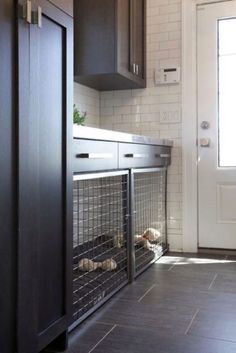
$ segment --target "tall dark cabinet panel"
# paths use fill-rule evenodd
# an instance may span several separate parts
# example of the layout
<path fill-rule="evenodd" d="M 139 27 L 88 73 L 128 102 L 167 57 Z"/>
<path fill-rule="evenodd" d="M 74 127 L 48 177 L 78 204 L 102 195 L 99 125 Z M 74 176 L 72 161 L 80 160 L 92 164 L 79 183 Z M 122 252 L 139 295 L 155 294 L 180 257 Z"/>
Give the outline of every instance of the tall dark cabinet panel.
<path fill-rule="evenodd" d="M 36 19 L 40 16 L 39 6 L 42 10 L 41 28 L 36 24 L 28 24 L 23 19 L 19 21 L 19 128 L 19 227 L 18 316 L 18 353 L 32 353 L 40 351 L 56 338 L 65 345 L 67 328 L 70 320 L 70 314 L 72 278 L 69 274 L 71 269 L 72 225 L 72 171 L 70 161 L 72 154 L 70 145 L 72 141 L 72 110 L 73 104 L 72 97 L 73 75 L 72 18 L 46 0 L 36 0 L 31 3 Z"/>
<path fill-rule="evenodd" d="M 0 85 L 0 239 L 1 243 L 0 250 L 0 279 L 1 283 L 0 298 L 0 349 L 1 353 L 11 353 L 15 351 L 15 316 L 16 304 L 15 289 L 16 269 L 15 265 L 16 257 L 16 195 L 15 191 L 16 187 L 15 162 L 15 127 L 16 121 L 15 117 L 16 109 L 16 101 L 15 88 L 17 83 L 15 77 L 15 49 L 14 2 L 13 0 L 0 0 L 0 76 L 1 80 Z"/>
<path fill-rule="evenodd" d="M 75 81 L 99 90 L 142 88 L 146 87 L 145 56 L 145 47 L 146 33 L 145 26 L 146 0 L 76 0 L 74 3 L 74 22 L 75 54 L 74 77 Z"/>

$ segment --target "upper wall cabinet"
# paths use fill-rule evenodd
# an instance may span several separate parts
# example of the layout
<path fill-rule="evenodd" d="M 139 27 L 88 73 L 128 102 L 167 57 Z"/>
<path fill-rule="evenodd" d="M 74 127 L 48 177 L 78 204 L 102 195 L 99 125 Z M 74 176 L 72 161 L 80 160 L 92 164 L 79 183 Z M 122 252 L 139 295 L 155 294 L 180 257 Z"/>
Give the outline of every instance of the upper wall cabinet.
<path fill-rule="evenodd" d="M 143 88 L 146 86 L 145 53 L 145 28 L 146 0 L 78 0 L 74 2 L 74 42 L 75 58 L 74 69 L 75 81 L 93 88 L 100 90 L 106 90 Z"/>

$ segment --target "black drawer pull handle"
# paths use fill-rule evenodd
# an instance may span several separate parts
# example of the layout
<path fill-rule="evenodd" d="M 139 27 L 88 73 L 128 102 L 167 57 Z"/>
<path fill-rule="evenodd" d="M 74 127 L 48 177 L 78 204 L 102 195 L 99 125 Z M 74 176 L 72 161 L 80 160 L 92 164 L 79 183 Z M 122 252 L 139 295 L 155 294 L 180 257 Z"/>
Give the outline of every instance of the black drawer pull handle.
<path fill-rule="evenodd" d="M 156 154 L 155 157 L 158 158 L 169 158 L 172 156 L 169 154 Z"/>
<path fill-rule="evenodd" d="M 86 159 L 111 159 L 113 158 L 113 154 L 111 153 L 83 153 L 76 155 L 77 158 Z"/>
<path fill-rule="evenodd" d="M 136 154 L 130 153 L 132 154 L 125 154 L 125 157 L 128 158 L 148 158 L 148 154 Z"/>

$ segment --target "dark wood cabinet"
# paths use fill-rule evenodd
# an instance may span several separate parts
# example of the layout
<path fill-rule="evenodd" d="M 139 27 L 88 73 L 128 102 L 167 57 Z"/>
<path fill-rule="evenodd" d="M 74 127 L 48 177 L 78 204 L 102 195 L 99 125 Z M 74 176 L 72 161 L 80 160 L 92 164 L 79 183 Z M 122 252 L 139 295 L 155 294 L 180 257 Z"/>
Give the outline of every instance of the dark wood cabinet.
<path fill-rule="evenodd" d="M 29 24 L 23 19 L 19 19 L 18 29 L 19 53 L 19 112 L 18 151 L 19 157 L 18 188 L 19 212 L 18 257 L 18 330 L 17 335 L 18 353 L 31 353 L 38 352 L 46 346 L 55 338 L 64 332 L 65 338 L 69 320 L 71 300 L 71 277 L 68 268 L 71 260 L 72 228 L 72 171 L 70 162 L 72 152 L 70 146 L 72 138 L 72 89 L 73 81 L 72 48 L 73 33 L 72 18 L 46 0 L 34 0 L 31 7 L 35 13 L 35 18 L 39 17 L 38 8 L 42 9 L 41 28 L 37 24 Z"/>
<path fill-rule="evenodd" d="M 99 90 L 127 89 L 134 88 L 144 88 L 146 84 L 145 59 L 145 28 L 146 0 L 77 0 L 74 4 L 74 77 L 75 81 Z"/>
<path fill-rule="evenodd" d="M 14 4 L 14 0 L 1 0 L 0 5 L 0 75 L 1 79 L 0 86 L 0 182 L 0 239 L 1 243 L 0 250 L 0 279 L 1 283 L 0 298 L 0 349 L 1 353 L 10 353 L 15 352 L 16 347 L 15 343 L 16 293 L 16 245 L 17 219 L 16 208 L 17 204 L 16 191 L 16 154 L 17 150 L 15 142 L 16 134 L 16 115 L 17 103 L 16 98 L 17 86 L 15 60 L 16 52 Z"/>
<path fill-rule="evenodd" d="M 0 301 L 0 341 L 1 353 L 37 353 L 50 344 L 52 349 L 65 347 L 67 340 L 67 329 L 70 322 L 72 299 L 72 280 L 71 276 L 72 256 L 72 128 L 73 102 L 73 19 L 63 11 L 46 0 L 32 0 L 31 23 L 27 22 L 22 11 L 25 1 L 1 0 L 0 5 L 0 73 L 1 80 L 0 87 L 0 224 L 1 249 L 0 254 L 0 278 L 1 282 Z M 42 9 L 42 26 L 40 27 L 40 9 Z"/>

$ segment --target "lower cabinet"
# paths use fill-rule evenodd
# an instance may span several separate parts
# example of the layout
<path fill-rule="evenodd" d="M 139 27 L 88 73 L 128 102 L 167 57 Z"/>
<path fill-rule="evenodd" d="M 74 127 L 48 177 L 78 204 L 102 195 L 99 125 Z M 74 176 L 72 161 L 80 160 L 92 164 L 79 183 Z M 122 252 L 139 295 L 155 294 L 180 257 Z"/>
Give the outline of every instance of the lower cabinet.
<path fill-rule="evenodd" d="M 166 220 L 167 216 L 166 212 L 167 168 L 170 162 L 171 148 L 166 146 L 161 146 L 130 144 L 121 144 L 117 142 L 109 142 L 109 152 L 118 147 L 119 154 L 113 156 L 112 168 L 108 170 L 109 165 L 104 158 L 107 144 L 105 141 L 86 140 L 74 139 L 74 158 L 73 197 L 73 264 L 71 270 L 73 274 L 73 313 L 70 330 L 74 328 L 124 286 L 131 282 L 161 256 L 168 249 Z M 140 156 L 134 163 L 131 159 L 130 165 L 140 163 L 138 168 L 127 167 L 129 163 L 125 161 L 126 169 L 117 168 L 116 160 L 122 159 L 130 154 Z M 100 168 L 105 170 L 96 170 L 96 164 L 88 159 L 89 154 L 94 155 L 96 143 L 99 147 L 97 153 L 100 158 Z M 77 161 L 77 155 L 85 155 L 87 159 L 86 165 Z M 154 157 L 158 152 L 158 159 Z M 152 166 L 155 161 L 156 167 Z"/>
<path fill-rule="evenodd" d="M 101 173 L 95 173 L 74 175 L 73 199 L 74 203 L 73 213 L 74 215 L 73 230 L 73 307 L 72 328 L 79 323 L 112 295 L 131 280 L 129 270 L 128 261 L 130 248 L 129 237 L 129 205 L 128 201 L 129 197 L 129 175 L 128 171 L 109 171 Z"/>

